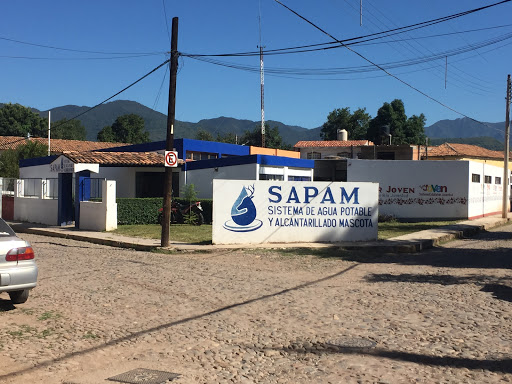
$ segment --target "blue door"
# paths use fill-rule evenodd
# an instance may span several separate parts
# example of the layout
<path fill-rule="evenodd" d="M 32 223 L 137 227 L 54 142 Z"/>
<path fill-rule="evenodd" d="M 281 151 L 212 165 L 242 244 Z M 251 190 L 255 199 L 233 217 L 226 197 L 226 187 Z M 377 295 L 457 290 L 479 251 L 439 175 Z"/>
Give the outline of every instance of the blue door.
<path fill-rule="evenodd" d="M 59 225 L 63 226 L 71 223 L 74 219 L 74 215 L 72 193 L 72 173 L 58 173 L 58 221 Z"/>

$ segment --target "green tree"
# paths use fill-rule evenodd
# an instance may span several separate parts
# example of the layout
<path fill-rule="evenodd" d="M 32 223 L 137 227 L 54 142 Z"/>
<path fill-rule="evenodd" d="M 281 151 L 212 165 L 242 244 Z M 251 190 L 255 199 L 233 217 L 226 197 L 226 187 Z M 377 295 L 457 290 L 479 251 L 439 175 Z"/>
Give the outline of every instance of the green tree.
<path fill-rule="evenodd" d="M 350 112 L 350 108 L 346 107 L 341 109 L 336 109 L 329 113 L 327 120 L 323 125 L 321 131 L 321 138 L 324 140 L 337 140 L 337 131 L 343 129 L 347 131 L 349 140 L 357 140 L 366 139 L 371 116 L 367 113 L 365 108 L 360 108 L 352 113 Z"/>
<path fill-rule="evenodd" d="M 238 144 L 237 141 L 237 136 L 233 133 L 227 133 L 223 135 L 219 133 L 217 136 L 216 141 L 219 142 L 234 144 Z"/>
<path fill-rule="evenodd" d="M 0 136 L 26 136 L 30 133 L 31 136 L 42 137 L 46 135 L 47 131 L 47 119 L 42 118 L 36 113 L 32 112 L 30 108 L 25 107 L 18 104 L 7 103 L 0 110 Z"/>
<path fill-rule="evenodd" d="M 79 120 L 74 119 L 72 120 L 68 120 L 65 118 L 58 121 L 51 123 L 51 138 L 54 139 L 80 140 L 86 140 L 86 129 Z"/>
<path fill-rule="evenodd" d="M 425 144 L 426 136 L 424 130 L 426 119 L 423 113 L 418 116 L 414 115 L 408 118 L 407 122 L 405 126 L 405 135 L 408 139 L 409 144 Z"/>
<path fill-rule="evenodd" d="M 197 131 L 195 138 L 196 140 L 211 141 L 215 141 L 215 140 L 212 134 L 209 132 L 201 128 Z"/>
<path fill-rule="evenodd" d="M 265 123 L 265 147 L 269 148 L 282 149 L 291 149 L 291 146 L 283 143 L 282 137 L 280 135 L 278 127 L 271 128 Z M 257 126 L 253 131 L 247 131 L 241 136 L 240 142 L 242 145 L 261 146 L 262 142 L 261 127 Z"/>
<path fill-rule="evenodd" d="M 114 142 L 116 141 L 112 130 L 112 126 L 105 126 L 103 129 L 98 132 L 97 136 L 97 140 L 101 142 Z"/>
<path fill-rule="evenodd" d="M 403 101 L 399 99 L 395 99 L 390 103 L 385 102 L 379 110 L 376 117 L 370 121 L 368 133 L 368 139 L 380 144 L 382 136 L 382 129 L 385 125 L 389 127 L 392 141 L 393 144 L 424 144 L 425 138 L 424 127 L 426 119 L 424 115 L 417 116 L 415 115 L 410 118 L 407 118 Z"/>
<path fill-rule="evenodd" d="M 12 149 L 4 151 L 0 154 L 0 176 L 8 178 L 19 178 L 19 160 L 17 151 Z"/>
<path fill-rule="evenodd" d="M 143 118 L 135 114 L 127 114 L 117 118 L 111 127 L 105 127 L 98 133 L 97 137 L 98 141 L 109 142 L 116 142 L 136 144 L 149 142 L 149 133 L 144 130 L 144 122 Z"/>
<path fill-rule="evenodd" d="M 7 150 L 0 154 L 0 176 L 4 177 L 15 178 L 19 178 L 19 161 L 26 159 L 47 156 L 48 149 L 47 145 L 41 143 L 36 141 L 28 141 L 28 142 L 14 150 Z"/>

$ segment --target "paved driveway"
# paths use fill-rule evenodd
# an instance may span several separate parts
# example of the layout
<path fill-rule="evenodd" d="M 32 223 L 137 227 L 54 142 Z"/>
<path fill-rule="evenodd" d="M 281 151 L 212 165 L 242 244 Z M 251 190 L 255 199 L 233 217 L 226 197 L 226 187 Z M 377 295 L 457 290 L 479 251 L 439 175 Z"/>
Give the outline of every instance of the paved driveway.
<path fill-rule="evenodd" d="M 475 239 L 458 241 L 422 254 L 406 255 L 355 254 L 336 250 L 266 250 L 220 251 L 205 254 L 183 253 L 168 255 L 139 252 L 74 241 L 30 235 L 22 236 L 33 243 L 40 268 L 39 284 L 25 305 L 11 306 L 7 295 L 0 295 L 0 383 L 66 383 L 70 384 L 109 383 L 104 379 L 139 368 L 170 372 L 181 375 L 173 383 L 492 383 L 512 381 L 512 251 L 512 226 L 506 226 Z"/>

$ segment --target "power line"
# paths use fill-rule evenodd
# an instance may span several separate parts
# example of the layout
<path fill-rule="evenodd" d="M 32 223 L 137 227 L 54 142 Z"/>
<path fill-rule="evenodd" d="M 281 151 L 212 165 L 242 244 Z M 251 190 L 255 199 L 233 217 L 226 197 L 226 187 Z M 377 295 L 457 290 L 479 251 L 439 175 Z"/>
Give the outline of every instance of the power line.
<path fill-rule="evenodd" d="M 392 43 L 397 42 L 412 54 L 411 49 L 417 54 L 423 55 L 425 51 L 430 53 L 431 57 L 435 54 L 431 49 L 420 42 L 419 39 L 411 39 L 403 38 L 399 40 L 394 39 L 388 43 L 389 45 Z M 456 71 L 451 73 L 452 80 L 454 80 L 453 86 L 464 88 L 467 92 L 474 93 L 475 86 L 481 89 L 483 86 L 465 78 L 458 72 L 463 72 L 455 65 L 451 64 L 451 68 Z M 436 77 L 442 79 L 444 78 L 445 86 L 446 84 L 446 65 L 441 65 L 441 60 L 437 60 L 429 64 L 425 69 L 431 72 Z M 380 11 L 378 7 L 374 6 L 371 1 L 367 1 L 367 6 L 369 6 L 377 12 L 393 26 L 397 26 L 392 19 L 388 18 L 384 13 Z M 384 21 L 369 9 L 367 11 L 369 15 L 377 20 L 377 22 L 386 27 L 389 28 Z M 350 3 L 347 0 L 343 0 L 357 12 L 358 10 Z M 440 71 L 445 72 L 445 76 L 441 77 L 439 73 Z M 415 44 L 409 43 L 409 40 L 413 40 Z M 474 84 L 474 86 L 469 86 L 468 82 Z M 446 63 L 446 56 L 442 62 Z M 475 78 L 475 77 L 468 74 L 465 75 Z M 445 33 L 444 36 L 449 35 Z M 417 44 L 420 48 L 416 47 Z"/>
<path fill-rule="evenodd" d="M 153 109 L 155 110 L 159 101 L 161 94 L 165 81 L 167 74 L 169 70 L 169 67 L 165 67 L 167 68 L 162 79 L 158 92 L 153 105 Z"/>
<path fill-rule="evenodd" d="M 122 59 L 137 58 L 146 57 L 165 54 L 163 51 L 162 53 L 133 55 L 124 56 L 104 57 L 95 57 L 73 58 L 68 58 L 46 57 L 23 56 L 5 55 L 0 55 L 0 58 L 18 59 L 35 60 L 62 61 L 83 61 L 106 60 L 117 60 Z"/>
<path fill-rule="evenodd" d="M 169 27 L 167 19 L 168 19 L 166 9 L 165 0 L 162 0 L 162 2 L 164 13 L 165 20 L 166 26 L 166 30 L 169 41 L 169 45 L 171 45 L 171 38 L 169 30 Z"/>
<path fill-rule="evenodd" d="M 127 90 L 147 77 L 159 69 L 163 66 L 170 62 L 170 59 L 168 59 L 162 63 L 129 85 L 113 95 L 92 107 L 81 113 L 67 120 L 73 120 L 89 112 L 110 100 Z M 64 123 L 51 127 L 54 129 L 66 123 Z"/>
<path fill-rule="evenodd" d="M 385 69 L 392 69 L 420 64 L 448 57 L 459 55 L 508 40 L 512 38 L 512 32 L 492 39 L 482 41 L 471 45 L 450 50 L 436 53 L 429 56 L 417 57 L 417 58 L 378 64 Z M 271 74 L 291 74 L 307 76 L 321 76 L 373 72 L 381 69 L 373 65 L 365 65 L 367 66 L 347 67 L 321 68 L 284 68 L 266 67 L 265 72 Z M 213 64 L 230 68 L 253 72 L 259 71 L 259 67 L 252 65 L 244 65 L 222 61 L 211 57 L 193 56 L 182 54 L 182 56 Z"/>
<path fill-rule="evenodd" d="M 336 39 L 335 42 L 322 43 L 299 46 L 269 50 L 264 51 L 264 55 L 278 54 L 278 52 L 287 51 L 317 47 L 324 47 L 318 49 L 330 49 L 329 46 L 334 46 L 338 49 L 340 41 L 345 45 L 354 44 L 354 41 L 362 40 L 369 41 L 391 36 L 398 33 L 403 33 L 433 25 L 461 17 L 512 1 L 512 0 L 502 0 L 502 1 L 482 7 L 426 21 L 375 33 L 341 40 Z M 259 56 L 259 51 L 251 51 L 247 52 L 230 53 L 210 54 L 204 54 L 182 53 L 182 55 L 199 57 L 204 56 L 212 57 L 235 56 Z M 304 52 L 308 52 L 309 50 L 299 51 L 292 53 Z"/>
<path fill-rule="evenodd" d="M 403 80 L 389 72 L 385 69 L 351 48 L 347 46 L 342 42 L 338 40 L 332 35 L 317 25 L 298 13 L 282 3 L 278 0 L 273 0 L 295 15 L 318 30 L 332 39 L 345 47 L 350 51 L 354 53 L 358 56 L 372 65 L 378 68 L 385 73 L 403 84 L 421 94 L 429 99 L 450 110 L 456 113 L 480 124 L 485 125 L 486 124 L 470 117 L 452 108 L 415 87 Z M 511 0 L 504 0 L 498 4 L 505 3 Z"/>
<path fill-rule="evenodd" d="M 9 38 L 3 37 L 0 36 L 0 40 L 2 40 L 16 43 L 26 45 L 50 49 L 65 51 L 80 53 L 87 53 L 109 55 L 156 55 L 161 54 L 166 52 L 113 52 L 99 51 L 83 50 L 68 48 L 58 47 L 54 46 L 28 42 Z"/>

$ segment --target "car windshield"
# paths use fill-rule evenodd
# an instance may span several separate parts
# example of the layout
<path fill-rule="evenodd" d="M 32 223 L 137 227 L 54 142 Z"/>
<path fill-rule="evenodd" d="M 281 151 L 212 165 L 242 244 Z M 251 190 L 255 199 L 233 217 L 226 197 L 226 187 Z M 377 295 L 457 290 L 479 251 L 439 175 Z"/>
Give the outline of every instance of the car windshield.
<path fill-rule="evenodd" d="M 12 229 L 4 220 L 0 218 L 0 237 L 9 236 L 16 236 L 15 232 Z"/>

